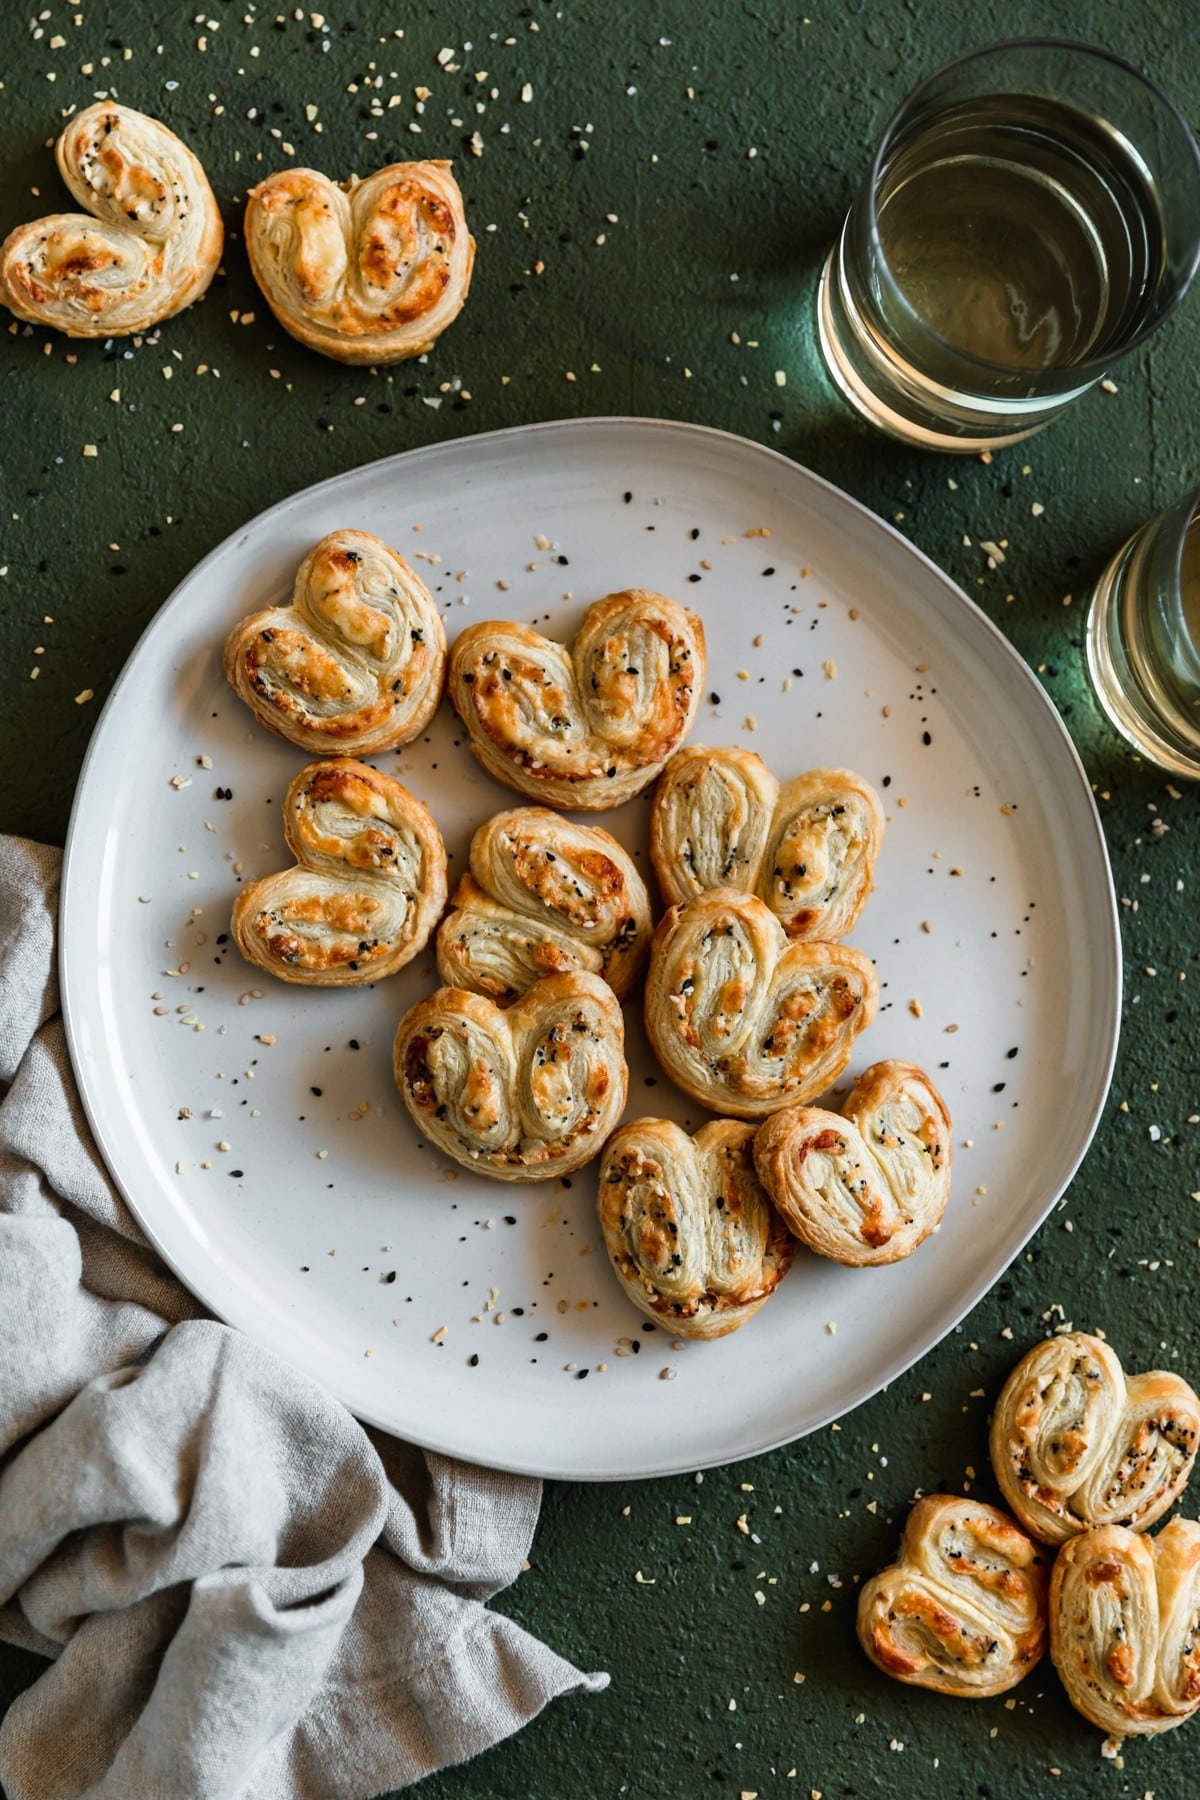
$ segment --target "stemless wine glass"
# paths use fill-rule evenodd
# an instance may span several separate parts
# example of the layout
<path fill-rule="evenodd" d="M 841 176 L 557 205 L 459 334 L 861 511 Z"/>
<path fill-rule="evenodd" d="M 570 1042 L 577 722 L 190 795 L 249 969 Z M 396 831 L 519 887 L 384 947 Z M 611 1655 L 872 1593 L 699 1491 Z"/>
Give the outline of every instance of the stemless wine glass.
<path fill-rule="evenodd" d="M 1011 444 L 1039 429 L 1159 326 L 1179 302 L 1200 260 L 1200 150 L 1177 108 L 1134 68 L 1105 51 L 1064 40 L 1020 40 L 976 52 L 930 76 L 904 101 L 885 130 L 866 181 L 820 279 L 817 320 L 822 351 L 833 379 L 858 412 L 889 434 L 925 447 L 962 452 Z"/>
<path fill-rule="evenodd" d="M 1200 780 L 1200 494 L 1197 490 L 1137 531 L 1110 563 L 1094 589 L 1087 626 L 1088 664 L 1099 700 L 1114 725 L 1143 755 L 1179 776 Z"/>

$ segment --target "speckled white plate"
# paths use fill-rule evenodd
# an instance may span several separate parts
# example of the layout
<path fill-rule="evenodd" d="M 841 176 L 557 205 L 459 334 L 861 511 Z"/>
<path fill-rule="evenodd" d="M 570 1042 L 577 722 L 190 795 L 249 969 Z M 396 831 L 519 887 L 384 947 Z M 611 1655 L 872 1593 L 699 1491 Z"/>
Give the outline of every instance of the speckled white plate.
<path fill-rule="evenodd" d="M 180 586 L 145 633 L 101 715 L 77 794 L 65 867 L 61 964 L 67 1029 L 86 1107 L 108 1165 L 146 1231 L 181 1278 L 216 1312 L 331 1389 L 362 1418 L 444 1452 L 515 1470 L 594 1480 L 663 1474 L 739 1458 L 795 1438 L 857 1405 L 939 1340 L 998 1276 L 1065 1188 L 1089 1143 L 1108 1087 L 1118 1031 L 1119 942 L 1110 872 L 1087 782 L 1052 705 L 1001 635 L 938 569 L 853 500 L 774 452 L 724 434 L 670 422 L 588 418 L 504 432 L 412 452 L 347 473 L 277 505 L 215 550 Z M 476 618 L 509 616 L 569 637 L 589 601 L 635 583 L 683 598 L 702 613 L 712 660 L 695 739 L 756 748 L 783 777 L 815 765 L 851 765 L 881 789 L 890 819 L 872 896 L 853 939 L 878 961 L 883 1004 L 849 1072 L 885 1055 L 920 1061 L 933 1072 L 955 1116 L 955 1183 L 943 1229 L 908 1262 L 882 1270 L 846 1270 L 802 1252 L 775 1299 L 736 1336 L 681 1348 L 627 1305 L 607 1267 L 594 1217 L 594 1165 L 568 1181 L 522 1188 L 473 1177 L 445 1164 L 415 1133 L 392 1086 L 389 1049 L 400 1013 L 437 983 L 431 956 L 365 992 L 291 989 L 248 967 L 223 937 L 237 882 L 285 864 L 278 803 L 303 754 L 261 732 L 222 680 L 220 644 L 236 618 L 287 596 L 299 558 L 322 533 L 347 524 L 376 531 L 415 562 L 444 606 L 449 635 Z M 459 870 L 474 826 L 515 798 L 477 770 L 446 705 L 421 744 L 375 760 L 432 807 Z M 701 1121 L 651 1061 L 634 1006 L 629 1007 L 630 1112 Z M 645 862 L 646 800 L 602 818 Z"/>

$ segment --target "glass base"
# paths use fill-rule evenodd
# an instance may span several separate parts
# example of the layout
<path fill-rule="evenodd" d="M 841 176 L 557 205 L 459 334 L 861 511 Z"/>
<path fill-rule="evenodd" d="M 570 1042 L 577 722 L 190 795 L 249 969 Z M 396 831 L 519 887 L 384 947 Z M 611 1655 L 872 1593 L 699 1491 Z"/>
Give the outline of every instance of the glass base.
<path fill-rule="evenodd" d="M 959 420 L 940 418 L 934 407 L 938 397 L 932 390 L 927 403 L 906 392 L 857 334 L 840 290 L 839 249 L 836 245 L 822 270 L 817 293 L 817 322 L 819 343 L 828 372 L 842 395 L 863 418 L 887 435 L 919 447 L 949 453 L 966 454 L 1006 447 L 1024 440 L 1043 428 L 1062 407 L 1042 408 L 1035 421 L 1014 423 L 1010 414 L 998 416 L 992 426 L 985 417 L 970 418 L 970 408 L 946 398 L 946 412 L 959 412 Z"/>
<path fill-rule="evenodd" d="M 1130 572 L 1130 565 L 1143 533 L 1138 533 L 1118 553 L 1096 584 L 1088 615 L 1086 649 L 1089 672 L 1100 705 L 1113 726 L 1146 759 L 1184 780 L 1200 781 L 1200 744 L 1192 744 L 1153 708 L 1136 679 L 1121 636 L 1121 601 Z"/>

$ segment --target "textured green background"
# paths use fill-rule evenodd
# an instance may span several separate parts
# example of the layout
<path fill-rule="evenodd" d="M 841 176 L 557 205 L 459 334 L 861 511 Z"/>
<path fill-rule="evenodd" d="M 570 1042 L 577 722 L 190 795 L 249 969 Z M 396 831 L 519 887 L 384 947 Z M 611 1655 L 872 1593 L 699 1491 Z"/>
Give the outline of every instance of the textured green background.
<path fill-rule="evenodd" d="M 583 1666 L 613 1671 L 608 1693 L 557 1704 L 514 1741 L 424 1787 L 431 1800 L 732 1794 L 1129 1795 L 1181 1800 L 1196 1793 L 1200 1725 L 1130 1748 L 1115 1768 L 1044 1669 L 1008 1699 L 966 1706 L 888 1684 L 863 1661 L 853 1640 L 854 1578 L 888 1559 L 914 1488 L 993 1492 L 984 1454 L 987 1409 L 1017 1349 L 1061 1317 L 1105 1330 L 1132 1367 L 1171 1362 L 1200 1378 L 1193 1281 L 1198 1266 L 1196 1013 L 1195 790 L 1172 800 L 1161 776 L 1137 764 L 1099 717 L 1082 678 L 1083 594 L 1106 558 L 1135 524 L 1200 478 L 1200 298 L 1193 297 L 1146 351 L 1118 370 L 1119 394 L 1093 393 L 1045 435 L 983 463 L 921 456 L 868 435 L 838 407 L 817 366 L 811 325 L 813 277 L 890 107 L 919 76 L 949 56 L 1003 37 L 1042 31 L 1105 43 L 1163 81 L 1200 125 L 1200 76 L 1194 0 L 1093 0 L 1073 7 L 907 0 L 752 0 L 648 6 L 591 0 L 521 6 L 331 0 L 324 32 L 288 9 L 212 0 L 195 25 L 193 4 L 55 3 L 0 8 L 0 230 L 64 203 L 49 148 L 64 107 L 105 91 L 167 119 L 203 160 L 231 226 L 225 268 L 204 302 L 133 353 L 0 329 L 3 513 L 0 529 L 0 827 L 61 842 L 77 772 L 98 707 L 146 621 L 193 563 L 238 524 L 294 489 L 386 452 L 562 414 L 627 412 L 704 421 L 780 447 L 894 520 L 978 600 L 1038 670 L 1069 724 L 1097 788 L 1121 896 L 1128 971 L 1125 1033 L 1113 1095 L 1093 1149 L 1067 1200 L 961 1329 L 905 1379 L 836 1428 L 779 1453 L 707 1476 L 614 1487 L 549 1486 L 531 1569 L 499 1605 Z M 416 154 L 454 156 L 480 249 L 469 307 L 427 363 L 372 377 L 311 356 L 277 330 L 251 283 L 239 238 L 240 198 L 252 180 L 288 159 L 340 175 Z M 37 1660 L 0 1647 L 0 1691 L 6 1697 L 37 1676 Z M 378 72 L 401 103 L 373 120 L 362 76 Z M 1010 542 L 1004 567 L 986 573 L 980 538 Z M 412 110 L 417 85 L 433 90 L 421 119 Z M 438 67 L 440 47 L 454 47 L 457 74 Z M 745 1511 L 761 1545 L 736 1531 Z"/>

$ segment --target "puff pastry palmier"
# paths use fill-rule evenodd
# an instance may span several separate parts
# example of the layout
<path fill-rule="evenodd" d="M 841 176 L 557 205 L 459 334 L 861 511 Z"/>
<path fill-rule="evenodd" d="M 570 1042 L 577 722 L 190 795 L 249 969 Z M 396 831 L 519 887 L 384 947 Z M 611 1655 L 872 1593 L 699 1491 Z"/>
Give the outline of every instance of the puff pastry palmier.
<path fill-rule="evenodd" d="M 1111 1524 L 1074 1536 L 1058 1553 L 1051 1578 L 1049 1607 L 1051 1656 L 1073 1706 L 1097 1728 L 1118 1736 L 1157 1734 L 1181 1725 L 1200 1708 L 1200 1524 L 1177 1516 L 1154 1538 Z"/>
<path fill-rule="evenodd" d="M 393 1049 L 394 1079 L 414 1123 L 438 1149 L 475 1172 L 510 1181 L 540 1181 L 572 1172 L 597 1155 L 624 1108 L 628 1082 L 621 1008 L 610 987 L 596 974 L 578 972 L 546 977 L 505 1012 L 485 997 L 445 986 L 410 1009 L 400 1022 Z"/>
<path fill-rule="evenodd" d="M 279 324 L 306 346 L 338 361 L 355 364 L 387 364 L 425 353 L 456 317 L 467 298 L 476 247 L 465 220 L 461 193 L 446 161 L 391 164 L 361 181 L 352 178 L 340 187 L 319 171 L 301 168 L 278 171 L 250 191 L 245 215 L 245 240 L 253 274 Z"/>
<path fill-rule="evenodd" d="M 1173 1505 L 1189 1479 L 1200 1442 L 1200 1398 L 1180 1376 L 1162 1370 L 1126 1377 L 1118 1357 L 1106 1343 L 1088 1334 L 1070 1331 L 1035 1345 L 1014 1368 L 999 1396 L 991 1424 L 990 1452 L 996 1477 L 1007 1502 L 1025 1527 L 1045 1543 L 1059 1544 L 1092 1526 L 1117 1524 L 1145 1531 Z"/>
<path fill-rule="evenodd" d="M 999 1509 L 965 1498 L 933 1494 L 920 1500 L 908 1517 L 897 1561 L 865 1583 L 860 1593 L 857 1617 L 859 1639 L 868 1656 L 883 1672 L 903 1682 L 957 1697 L 982 1698 L 1005 1692 L 1019 1682 L 1043 1655 L 1046 1635 L 1046 1573 L 1044 1552 Z"/>
<path fill-rule="evenodd" d="M 291 600 L 245 617 L 230 633 L 224 645 L 224 669 L 231 686 L 263 726 L 305 750 L 373 754 L 411 742 L 425 728 L 440 702 L 446 662 L 446 640 L 439 613 L 425 586 L 400 555 L 370 532 L 345 529 L 328 534 L 307 554 L 298 571 Z"/>
<path fill-rule="evenodd" d="M 531 798 L 564 809 L 594 811 L 618 806 L 648 785 L 692 728 L 704 682 L 706 663 L 703 627 L 695 614 L 662 595 L 640 588 L 610 595 L 590 607 L 570 648 L 513 622 L 480 622 L 462 633 L 451 650 L 448 693 L 470 736 L 472 750 L 487 772 Z"/>
<path fill-rule="evenodd" d="M 547 808 L 517 808 L 495 816 L 475 832 L 470 849 L 470 872 L 461 878 L 438 934 L 438 968 L 442 981 L 508 1003 L 545 975 L 582 969 L 603 975 L 619 998 L 626 994 L 645 962 L 651 931 L 650 899 L 630 855 L 601 828 L 576 825 Z"/>
<path fill-rule="evenodd" d="M 771 909 L 791 938 L 838 940 L 852 930 L 871 890 L 873 871 L 885 828 L 882 804 L 865 779 L 845 769 L 820 769 L 801 774 L 782 786 L 758 756 L 740 748 L 713 748 L 690 743 L 673 758 L 656 787 L 651 813 L 650 852 L 665 902 L 679 904 L 717 886 L 754 893 Z"/>
<path fill-rule="evenodd" d="M 878 984 L 870 959 L 846 945 L 815 942 L 790 943 L 777 919 L 759 899 L 730 889 L 716 889 L 666 912 L 653 937 L 645 991 L 645 1025 L 653 1047 L 666 1072 L 686 1094 L 714 1111 L 755 1119 L 815 1097 L 843 1072 L 858 1034 L 871 1022 L 877 1008 Z"/>
<path fill-rule="evenodd" d="M 599 1216 L 605 1244 L 619 1283 L 635 1306 L 679 1336 L 714 1339 L 736 1330 L 760 1309 L 790 1268 L 796 1245 L 755 1176 L 752 1154 L 753 1125 L 727 1120 L 708 1121 L 692 1138 L 675 1123 L 649 1117 L 623 1125 L 607 1144 L 599 1176 Z"/>
<path fill-rule="evenodd" d="M 216 272 L 223 248 L 223 226 L 217 204 L 201 165 L 184 143 L 160 121 L 112 100 L 88 107 L 71 120 L 55 144 L 61 177 L 84 212 L 51 214 L 15 228 L 0 247 L 0 300 L 21 319 L 86 339 L 145 332 L 201 297 Z"/>
<path fill-rule="evenodd" d="M 287 982 L 324 986 L 358 986 L 395 973 L 424 948 L 444 907 L 447 887 L 446 856 L 440 832 L 426 808 L 397 781 L 352 758 L 310 763 L 291 781 L 283 804 L 284 834 L 297 866 L 249 883 L 237 895 L 232 914 L 232 933 L 240 951 L 250 962 Z"/>
<path fill-rule="evenodd" d="M 842 1263 L 858 1266 L 891 1263 L 911 1254 L 941 1222 L 949 1192 L 952 1149 L 948 1108 L 927 1075 L 915 1065 L 891 1059 L 873 1065 L 859 1078 L 839 1113 L 803 1106 L 787 1106 L 761 1125 L 754 1142 L 757 1174 L 793 1233 L 813 1251 Z"/>

